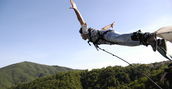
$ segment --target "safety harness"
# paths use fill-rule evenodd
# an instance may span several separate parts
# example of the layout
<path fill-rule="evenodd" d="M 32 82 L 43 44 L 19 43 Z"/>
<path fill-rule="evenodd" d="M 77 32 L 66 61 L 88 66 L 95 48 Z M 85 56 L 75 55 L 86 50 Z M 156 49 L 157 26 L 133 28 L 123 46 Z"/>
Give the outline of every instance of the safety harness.
<path fill-rule="evenodd" d="M 104 32 L 101 34 L 101 33 L 98 29 L 97 32 L 97 36 L 98 36 L 96 40 L 94 41 L 93 42 L 92 32 L 90 32 L 94 29 L 90 28 L 88 30 L 89 37 L 88 44 L 91 46 L 90 42 L 92 42 L 98 51 L 97 47 L 98 49 L 98 45 L 100 45 L 99 41 L 103 41 L 107 42 L 111 45 L 114 44 L 118 44 L 116 42 L 112 42 L 105 39 L 104 37 L 108 32 L 112 32 L 114 30 L 108 30 Z"/>

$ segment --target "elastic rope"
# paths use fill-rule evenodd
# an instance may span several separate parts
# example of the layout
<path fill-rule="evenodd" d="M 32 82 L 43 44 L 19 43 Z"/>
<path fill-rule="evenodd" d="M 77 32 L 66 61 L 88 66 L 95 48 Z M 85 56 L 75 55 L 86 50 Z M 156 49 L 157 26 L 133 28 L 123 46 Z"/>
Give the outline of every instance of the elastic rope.
<path fill-rule="evenodd" d="M 115 57 L 123 61 L 128 64 L 134 68 L 135 68 L 132 64 L 120 57 L 110 52 L 105 50 L 106 49 L 103 49 L 98 46 L 97 48 Z M 144 73 L 142 73 L 136 70 L 137 72 L 145 76 L 153 83 L 160 89 L 164 89 L 162 88 L 152 79 L 146 74 Z"/>

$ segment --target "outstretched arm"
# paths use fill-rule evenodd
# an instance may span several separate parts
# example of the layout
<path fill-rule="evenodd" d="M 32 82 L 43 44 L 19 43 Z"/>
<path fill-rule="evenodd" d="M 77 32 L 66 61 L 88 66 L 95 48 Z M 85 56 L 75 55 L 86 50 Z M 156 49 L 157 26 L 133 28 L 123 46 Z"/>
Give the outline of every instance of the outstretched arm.
<path fill-rule="evenodd" d="M 114 21 L 113 23 L 106 26 L 101 29 L 102 30 L 107 30 L 112 27 L 113 29 Z"/>
<path fill-rule="evenodd" d="M 74 1 L 72 0 L 70 0 L 71 5 L 70 9 L 73 9 L 77 17 L 78 21 L 79 21 L 81 26 L 83 25 L 87 25 L 85 21 L 77 8 L 77 7 Z"/>

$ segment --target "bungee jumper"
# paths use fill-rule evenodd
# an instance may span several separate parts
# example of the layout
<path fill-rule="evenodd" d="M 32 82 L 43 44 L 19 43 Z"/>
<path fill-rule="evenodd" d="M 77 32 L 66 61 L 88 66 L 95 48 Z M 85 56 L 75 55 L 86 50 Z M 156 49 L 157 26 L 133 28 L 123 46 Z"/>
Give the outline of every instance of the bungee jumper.
<path fill-rule="evenodd" d="M 98 47 L 98 45 L 105 44 L 112 45 L 117 44 L 115 45 L 132 46 L 138 46 L 142 45 L 146 46 L 150 45 L 152 47 L 153 51 L 158 51 L 161 55 L 170 60 L 172 59 L 172 57 L 167 54 L 166 40 L 172 42 L 172 26 L 170 27 L 165 27 L 161 28 L 158 30 L 152 33 L 146 32 L 147 33 L 142 33 L 141 30 L 132 33 L 124 34 L 119 34 L 110 29 L 111 28 L 113 28 L 114 24 L 114 23 L 108 25 L 104 27 L 100 30 L 99 30 L 92 28 L 88 28 L 86 21 L 83 18 L 74 1 L 72 0 L 70 0 L 71 5 L 70 9 L 73 9 L 81 26 L 81 27 L 79 31 L 81 35 L 82 39 L 87 40 L 88 40 L 88 44 L 90 42 L 92 42 L 97 49 Z M 161 38 L 156 38 L 159 37 Z"/>

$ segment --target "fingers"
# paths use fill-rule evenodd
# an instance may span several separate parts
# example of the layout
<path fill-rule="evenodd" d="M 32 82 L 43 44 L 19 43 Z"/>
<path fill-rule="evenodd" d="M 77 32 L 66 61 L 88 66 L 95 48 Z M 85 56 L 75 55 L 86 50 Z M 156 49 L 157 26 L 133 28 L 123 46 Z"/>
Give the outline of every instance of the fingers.
<path fill-rule="evenodd" d="M 71 3 L 71 7 L 68 9 L 76 9 L 76 6 L 75 8 L 72 2 Z"/>
<path fill-rule="evenodd" d="M 72 0 L 70 0 L 70 2 L 72 6 L 70 6 L 74 9 L 77 9 L 77 7 L 74 1 Z"/>
<path fill-rule="evenodd" d="M 73 4 L 75 2 L 72 0 L 70 0 L 70 3 Z"/>

